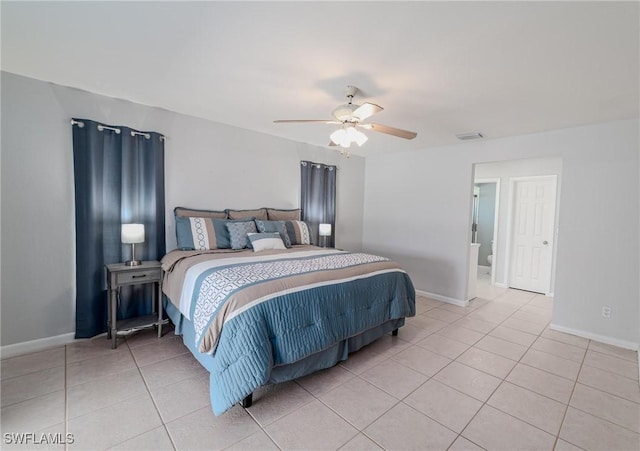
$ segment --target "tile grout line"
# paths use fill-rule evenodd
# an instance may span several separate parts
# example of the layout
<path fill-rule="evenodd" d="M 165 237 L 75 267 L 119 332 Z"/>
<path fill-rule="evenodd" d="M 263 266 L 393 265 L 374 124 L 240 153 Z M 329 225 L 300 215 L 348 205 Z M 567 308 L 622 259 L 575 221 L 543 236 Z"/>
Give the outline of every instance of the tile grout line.
<path fill-rule="evenodd" d="M 479 446 L 481 446 L 465 437 L 462 436 L 462 433 L 471 422 L 486 403 L 486 399 L 481 406 L 463 428 L 460 432 L 455 431 L 444 425 L 438 421 L 425 414 L 420 412 L 428 418 L 436 422 L 446 428 L 457 434 L 456 437 L 447 448 L 448 449 L 461 437 Z M 425 384 L 434 378 L 438 374 L 451 365 L 451 363 L 458 361 L 457 360 L 459 356 L 454 359 L 450 359 L 451 361 L 441 368 L 435 373 L 428 378 L 425 382 L 405 396 L 403 399 L 403 401 Z M 483 334 L 483 337 L 476 341 L 474 344 L 470 345 L 468 349 L 475 346 L 478 342 L 484 338 L 489 335 L 489 333 L 499 326 L 503 322 L 500 322 L 490 330 L 486 333 L 474 330 L 474 332 L 481 333 Z M 456 323 L 466 318 L 468 319 L 468 315 L 477 311 L 485 306 L 481 306 L 468 313 L 461 318 L 449 323 L 449 326 L 454 325 Z M 453 387 L 451 387 L 446 384 L 443 384 L 459 393 L 477 400 L 478 399 Z M 439 331 L 436 331 L 426 336 L 425 339 L 437 333 Z M 494 389 L 494 392 L 499 388 L 502 382 Z M 474 368 L 468 367 L 477 371 L 481 371 Z M 414 342 L 413 346 L 419 346 Z M 458 327 L 463 327 L 465 326 L 458 325 Z M 461 362 L 457 362 L 460 364 L 465 365 Z M 493 391 L 492 393 L 489 397 L 493 396 Z M 411 406 L 405 403 L 408 406 L 412 408 Z M 440 354 L 435 353 L 439 356 Z M 489 374 L 484 372 L 483 372 L 485 374 Z M 490 375 L 494 377 L 496 376 Z M 489 321 L 484 321 L 487 322 Z M 471 330 L 473 329 L 468 329 Z M 466 344 L 468 343 L 463 343 Z M 435 381 L 438 382 L 440 381 Z"/>
<path fill-rule="evenodd" d="M 401 402 L 411 408 L 419 412 L 419 411 L 404 402 L 405 398 L 406 399 L 414 393 L 428 382 L 432 380 L 435 376 L 451 365 L 451 363 L 458 361 L 456 360 L 459 356 L 454 359 L 449 359 L 452 360 L 433 374 L 433 375 L 429 376 L 427 380 L 415 389 L 413 390 L 402 399 Z M 435 422 L 450 430 L 455 434 L 457 434 L 455 439 L 452 442 L 447 448 L 448 450 L 458 438 L 462 436 L 462 432 L 475 417 L 479 411 L 484 405 L 485 401 L 482 405 L 465 426 L 460 432 L 458 432 L 441 423 L 435 419 L 421 412 L 420 413 Z M 477 400 L 478 399 L 453 387 L 451 387 L 446 384 L 443 384 L 459 393 Z M 469 313 L 456 321 L 450 323 L 451 326 L 456 322 L 466 318 L 469 314 L 474 312 Z M 426 338 L 435 334 L 437 334 L 437 330 L 427 336 Z M 483 334 L 483 338 L 487 336 L 490 332 L 488 332 Z M 412 346 L 416 346 L 422 348 L 415 343 L 413 343 Z M 462 437 L 470 441 L 475 444 L 477 443 L 473 442 L 465 437 Z M 468 367 L 477 371 L 481 371 L 474 368 Z M 474 345 L 470 345 L 469 348 L 473 347 L 475 344 Z M 496 391 L 500 385 L 500 383 L 496 388 Z M 465 365 L 461 362 L 457 362 L 460 364 Z M 496 326 L 490 330 L 494 330 Z M 475 332 L 481 333 L 483 332 L 476 331 Z M 434 381 L 436 382 L 442 383 L 436 380 Z M 478 309 L 483 307 L 481 305 Z M 480 338 L 476 343 L 481 340 Z M 434 352 L 437 355 L 441 355 Z M 463 327 L 462 325 L 458 327 Z M 483 372 L 485 374 L 489 374 L 484 372 Z M 449 358 L 444 356 L 442 357 Z M 496 376 L 490 375 L 494 377 Z M 418 370 L 413 370 L 416 371 Z M 423 374 L 425 373 L 420 373 Z"/>
<path fill-rule="evenodd" d="M 567 404 L 563 417 L 560 424 L 554 445 L 554 450 L 557 445 L 557 441 L 561 440 L 560 435 L 569 409 L 571 405 L 571 401 L 573 397 L 576 387 L 578 383 L 578 379 L 584 365 L 586 358 L 587 353 L 589 345 L 591 341 L 590 339 L 588 344 L 577 374 Z"/>
<path fill-rule="evenodd" d="M 451 447 L 459 437 L 463 437 L 464 440 L 470 440 L 462 435 L 462 433 L 469 425 L 477 415 L 480 410 L 486 405 L 488 404 L 488 401 L 493 395 L 505 382 L 510 382 L 506 380 L 513 371 L 516 365 L 520 363 L 525 366 L 534 368 L 535 369 L 558 377 L 562 377 L 548 371 L 525 364 L 527 363 L 522 363 L 521 361 L 523 357 L 530 349 L 534 349 L 533 344 L 540 338 L 547 338 L 542 336 L 548 329 L 549 324 L 547 324 L 543 330 L 535 336 L 536 338 L 524 353 L 522 357 L 517 361 L 516 360 L 514 366 L 500 382 L 496 388 L 482 405 L 471 419 L 462 430 L 462 432 L 458 433 L 455 440 L 449 446 Z M 588 344 L 586 349 L 582 348 L 579 346 L 573 345 L 570 343 L 565 343 L 559 340 L 556 340 L 552 338 L 548 338 L 549 340 L 582 349 L 585 351 L 581 361 L 580 366 L 578 370 L 578 374 L 572 382 L 573 382 L 571 393 L 567 402 L 561 422 L 559 427 L 558 432 L 555 437 L 554 448 L 561 439 L 560 434 L 568 413 L 569 407 L 573 407 L 570 404 L 572 398 L 579 382 L 578 378 L 581 372 L 585 368 L 590 368 L 591 366 L 586 364 L 586 356 L 590 349 Z M 69 374 L 68 369 L 69 351 L 66 345 L 64 347 L 64 374 L 65 388 L 64 411 L 65 425 L 64 430 L 68 435 L 69 425 L 69 404 L 68 383 Z M 371 440 L 378 445 L 380 445 L 363 431 L 376 421 L 387 412 L 392 409 L 399 404 L 403 403 L 414 410 L 419 411 L 411 406 L 405 403 L 404 400 L 419 388 L 433 378 L 433 376 L 429 376 L 427 380 L 423 382 L 420 386 L 407 395 L 399 401 L 397 401 L 399 399 L 389 393 L 397 402 L 390 408 L 384 413 L 370 423 L 362 429 L 355 426 L 345 419 L 345 421 L 355 429 L 358 430 L 358 434 L 357 434 L 346 442 L 346 443 L 340 446 L 343 447 L 361 433 L 366 437 Z M 145 379 L 141 372 L 141 368 L 133 355 L 132 349 L 127 345 L 129 352 L 132 356 L 138 370 L 138 372 L 141 376 L 154 405 L 154 407 L 160 418 L 162 422 L 164 428 L 175 451 L 177 448 L 173 442 L 173 439 L 169 433 L 165 423 L 155 402 L 155 400 Z M 528 305 L 530 301 L 527 303 L 522 305 L 508 317 L 503 320 L 502 322 L 497 324 L 494 328 L 487 332 L 483 333 L 483 338 L 489 336 L 496 328 L 501 326 L 507 319 L 513 316 L 516 312 L 520 311 L 527 312 L 520 309 Z M 351 370 L 347 368 L 343 369 L 353 374 L 357 378 L 366 382 L 378 388 L 384 392 L 387 393 L 385 390 L 379 387 L 375 384 L 365 379 L 359 374 L 355 373 Z M 245 411 L 250 414 L 254 422 L 258 424 L 258 426 L 262 432 L 266 434 L 269 439 L 277 446 L 277 444 L 261 425 L 257 421 L 250 413 L 248 408 Z M 344 419 L 340 414 L 336 412 L 319 399 L 316 395 L 310 392 L 305 388 L 301 386 L 303 389 L 311 394 L 312 398 L 318 400 L 322 404 L 326 406 L 340 417 Z M 540 428 L 529 423 L 519 418 L 501 410 L 497 408 L 496 409 L 505 414 L 535 428 L 540 429 Z M 590 387 L 596 390 L 624 400 L 631 401 L 623 397 L 613 394 L 601 389 L 597 387 Z M 590 350 L 595 353 L 606 355 L 610 357 L 615 357 L 622 360 L 627 360 L 620 357 L 597 350 Z M 584 411 L 588 414 L 607 422 L 623 428 L 625 426 L 621 426 L 609 420 L 602 418 L 596 416 L 588 412 Z M 544 351 L 538 351 L 564 360 L 570 361 L 572 359 L 567 359 L 564 357 L 553 354 L 548 353 Z M 532 392 L 549 399 L 553 399 L 529 389 L 525 387 L 520 387 L 524 389 Z M 421 339 L 424 339 L 439 333 L 439 331 L 435 331 Z M 439 424 L 442 424 L 422 412 L 419 412 L 423 415 Z M 421 347 L 415 343 L 407 342 L 409 348 L 413 346 Z M 494 337 L 496 338 L 509 343 L 516 343 L 499 337 Z M 467 343 L 461 342 L 468 346 L 468 350 L 476 345 L 478 341 L 472 345 L 468 345 Z M 486 352 L 505 358 L 505 357 L 499 354 L 489 351 L 483 350 Z M 65 438 L 65 450 L 69 449 L 69 444 L 66 443 L 66 436 Z M 441 371 L 445 368 L 450 365 L 450 361 L 445 367 L 441 368 L 436 374 Z M 386 358 L 387 362 L 389 360 L 393 361 L 392 357 L 388 356 Z M 521 331 L 518 329 L 513 329 L 523 333 L 528 333 L 534 335 L 529 332 Z M 457 361 L 460 356 L 459 354 L 455 359 L 451 359 L 451 361 Z M 472 313 L 474 312 L 470 311 L 467 315 L 464 315 L 462 319 Z M 448 324 L 450 326 L 459 320 L 457 320 Z M 476 368 L 470 367 L 478 371 L 485 372 Z M 462 365 L 469 366 L 461 362 L 457 362 Z M 442 426 L 450 430 L 452 430 L 443 424 Z M 436 354 L 442 355 L 434 351 L 430 351 Z M 494 375 L 488 373 L 484 373 L 494 377 Z M 458 340 L 452 338 L 448 338 L 455 341 Z M 608 372 L 610 371 L 599 369 L 602 371 Z M 452 387 L 450 387 L 454 390 L 460 391 Z M 243 439 L 235 443 L 238 443 L 245 439 Z M 168 359 L 175 358 L 173 357 L 169 357 Z M 590 339 L 588 343 L 592 343 Z M 477 308 L 479 309 L 483 307 L 483 306 Z M 481 317 L 477 319 L 482 320 Z M 570 380 L 572 379 L 562 378 L 565 379 Z M 526 319 L 521 321 L 527 321 Z M 464 328 L 464 326 L 458 326 Z M 503 327 L 509 327 L 508 325 Z M 616 373 L 610 373 L 612 374 L 618 374 Z M 542 431 L 547 432 L 541 429 Z M 443 356 L 447 358 L 449 357 Z M 600 368 L 594 367 L 598 369 Z M 307 405 L 306 403 L 303 405 Z M 165 359 L 161 360 L 164 361 Z"/>
<path fill-rule="evenodd" d="M 383 413 L 380 415 L 366 426 L 365 429 L 375 422 L 378 419 L 395 407 L 399 404 L 403 404 L 414 410 L 422 415 L 425 415 L 425 417 L 439 424 L 449 430 L 450 430 L 455 434 L 457 434 L 456 439 L 454 439 L 454 440 L 450 446 L 461 436 L 461 433 L 457 433 L 456 431 L 452 430 L 448 427 L 421 412 L 417 411 L 416 409 L 405 403 L 404 404 L 404 399 L 405 399 L 418 389 L 424 385 L 426 383 L 433 378 L 433 376 L 441 371 L 445 368 L 449 366 L 452 362 L 457 360 L 457 356 L 456 359 L 450 359 L 451 361 L 432 376 L 428 376 L 428 378 L 424 383 L 420 384 L 420 386 L 413 390 L 403 398 L 399 400 L 394 396 L 390 394 L 389 395 L 396 399 L 397 402 Z M 330 409 L 333 412 L 357 430 L 358 430 L 358 433 L 361 433 L 378 445 L 380 445 L 380 444 L 366 434 L 363 429 L 358 428 L 337 412 L 325 403 L 318 397 L 312 393 L 308 392 L 323 405 Z M 360 376 L 362 375 L 355 373 L 353 373 L 355 377 L 367 383 L 371 384 L 371 382 L 367 381 Z M 496 324 L 496 326 L 486 333 L 483 334 L 484 336 L 485 337 L 490 334 L 490 332 L 500 325 L 503 322 Z M 409 343 L 409 347 L 416 346 L 420 349 L 421 347 L 414 343 Z M 462 319 L 468 315 L 464 315 L 463 317 L 458 319 L 458 320 L 451 322 L 448 324 L 450 325 L 461 319 Z M 425 338 L 432 335 L 437 334 L 438 331 L 434 331 L 434 332 L 428 335 Z M 496 388 L 496 391 L 504 381 L 504 378 Z M 393 360 L 390 355 L 388 358 L 387 356 L 387 360 Z M 346 443 L 342 445 L 342 447 L 346 445 L 349 441 L 346 442 Z M 355 435 L 355 436 L 350 439 L 351 440 L 357 436 L 358 434 Z M 372 384 L 374 387 L 379 388 L 374 384 Z M 537 335 L 539 337 L 542 332 L 539 332 L 541 333 Z M 381 389 L 383 392 L 387 393 L 387 392 Z M 483 404 L 483 407 L 485 403 L 486 405 L 486 400 Z M 473 348 L 473 345 L 468 346 Z M 491 397 L 493 393 L 492 391 L 492 394 L 488 397 Z M 502 341 L 507 341 L 508 343 L 508 340 L 504 340 Z M 438 355 L 440 354 L 436 353 L 434 353 Z M 514 310 L 514 312 L 512 314 L 516 312 Z M 506 320 L 508 317 L 504 319 Z M 347 369 L 347 371 L 351 371 Z M 494 377 L 496 376 L 490 375 Z M 337 388 L 336 386 L 334 389 Z M 527 424 L 529 423 L 524 422 Z M 469 439 L 464 438 L 467 440 Z M 466 344 L 468 343 L 463 343 Z"/>
<path fill-rule="evenodd" d="M 174 442 L 173 438 L 169 432 L 164 419 L 161 414 L 155 399 L 151 391 L 136 359 L 136 358 L 125 338 L 125 343 L 129 352 L 133 359 L 139 374 L 143 382 L 160 420 L 163 428 L 169 438 L 172 447 L 174 451 L 178 450 Z M 150 431 L 145 431 L 137 435 L 139 436 Z M 137 436 L 126 439 L 128 440 Z"/>
<path fill-rule="evenodd" d="M 524 354 L 516 363 L 513 367 L 505 376 L 492 392 L 485 400 L 480 407 L 463 428 L 456 439 L 457 440 L 460 436 L 466 439 L 475 443 L 467 437 L 462 435 L 466 429 L 476 417 L 480 411 L 487 405 L 516 419 L 526 424 L 541 430 L 541 429 L 521 419 L 514 416 L 509 413 L 502 411 L 502 410 L 488 404 L 488 402 L 495 393 L 504 383 L 509 381 L 506 380 L 516 366 L 524 356 Z M 471 396 L 468 393 L 467 396 Z M 459 362 L 460 364 L 464 364 Z M 476 370 L 479 371 L 481 370 Z M 489 373 L 484 373 L 487 374 Z M 542 431 L 545 432 L 547 431 Z"/>
<path fill-rule="evenodd" d="M 354 379 L 356 378 L 363 382 L 371 385 L 387 394 L 391 397 L 396 401 L 393 405 L 386 410 L 375 418 L 363 428 L 359 428 L 338 412 L 319 398 L 316 397 L 317 400 L 346 422 L 348 424 L 358 431 L 357 434 L 352 437 L 343 444 L 338 449 L 342 448 L 359 434 L 361 433 L 371 440 L 379 446 L 384 449 L 380 444 L 371 437 L 370 437 L 363 431 L 399 404 L 403 402 L 394 396 L 373 384 L 365 379 L 361 378 L 360 375 L 356 374 Z M 349 381 L 345 381 L 344 383 L 332 389 L 327 392 L 328 393 L 338 388 L 343 385 Z"/>
<path fill-rule="evenodd" d="M 487 398 L 482 405 L 476 412 L 461 431 L 456 438 L 456 441 L 460 436 L 470 441 L 475 444 L 475 443 L 468 438 L 462 435 L 464 431 L 471 423 L 476 417 L 480 411 L 487 405 L 489 400 L 502 385 L 506 382 L 508 382 L 507 379 L 519 362 L 520 364 L 522 359 L 526 354 L 530 350 L 537 339 L 541 337 L 542 333 L 548 328 L 549 321 L 542 331 L 536 335 L 537 338 L 527 348 L 527 349 L 518 360 L 511 370 L 509 371 L 493 391 Z M 524 306 L 529 304 L 535 297 L 535 296 L 526 303 L 522 305 L 515 311 L 496 326 L 485 334 L 485 338 L 487 336 L 494 330 L 498 327 L 503 324 L 503 322 L 510 318 L 518 311 Z M 505 412 L 490 405 L 489 406 L 502 412 L 511 417 L 528 425 L 537 429 L 550 435 L 548 432 L 541 429 L 534 425 L 533 425 L 528 422 L 514 416 L 509 413 Z M 559 436 L 559 432 L 563 423 L 561 421 L 560 427 L 558 433 L 555 438 L 554 443 L 554 448 Z M 463 363 L 459 362 L 458 363 L 465 365 Z M 502 341 L 507 341 L 506 339 Z M 489 350 L 485 352 L 490 352 Z M 495 355 L 499 355 L 494 353 L 493 353 Z M 483 372 L 485 374 L 489 374 L 484 372 Z M 472 347 L 474 346 L 476 345 L 472 345 Z M 524 389 L 524 387 L 520 387 Z M 522 363 L 525 365 L 527 364 Z M 536 392 L 531 391 L 534 393 Z M 568 403 L 567 408 L 568 410 Z M 577 375 L 576 378 L 577 381 Z M 509 326 L 504 326 L 507 327 Z M 585 354 L 586 356 L 586 351 Z M 500 356 L 503 357 L 505 356 Z M 479 371 L 481 370 L 476 370 Z"/>
<path fill-rule="evenodd" d="M 380 390 L 394 399 L 396 402 L 386 410 L 374 419 L 363 428 L 359 428 L 338 412 L 319 398 L 312 394 L 317 400 L 333 412 L 358 431 L 358 434 L 351 438 L 338 449 L 341 449 L 348 443 L 360 434 L 362 434 L 381 448 L 384 449 L 384 446 L 366 433 L 365 429 L 369 427 L 387 413 L 400 404 L 402 404 L 414 410 L 418 413 L 435 422 L 445 428 L 452 431 L 455 435 L 456 432 L 445 425 L 414 408 L 414 407 L 405 403 L 404 400 L 413 393 L 429 381 L 434 376 L 429 376 L 416 370 L 412 370 L 427 377 L 427 380 L 425 381 L 401 399 L 390 393 L 373 383 L 361 377 L 361 374 L 353 373 L 356 378 L 365 383 L 367 383 Z M 328 391 L 327 393 L 336 389 L 348 382 L 348 380 Z M 405 349 L 403 351 L 417 345 L 412 343 L 406 342 L 410 345 Z M 386 360 L 393 360 L 392 356 L 387 356 Z M 373 368 L 384 362 L 380 362 L 373 366 Z M 363 372 L 367 372 L 370 368 L 369 368 Z M 399 361 L 398 364 L 402 365 Z M 450 362 L 445 366 L 448 366 Z M 351 371 L 345 368 L 347 371 Z M 406 368 L 413 369 L 408 367 Z"/>
<path fill-rule="evenodd" d="M 274 443 L 279 450 L 283 450 L 282 449 L 276 440 L 266 429 L 266 428 L 275 423 L 281 419 L 289 415 L 314 401 L 313 400 L 304 403 L 291 411 L 280 417 L 263 426 L 259 422 L 250 411 L 251 408 L 243 408 L 249 415 L 262 431 L 268 437 L 270 441 Z M 318 399 L 312 393 L 300 384 L 293 380 L 299 387 L 311 395 L 314 399 Z M 235 443 L 229 446 L 232 447 Z"/>

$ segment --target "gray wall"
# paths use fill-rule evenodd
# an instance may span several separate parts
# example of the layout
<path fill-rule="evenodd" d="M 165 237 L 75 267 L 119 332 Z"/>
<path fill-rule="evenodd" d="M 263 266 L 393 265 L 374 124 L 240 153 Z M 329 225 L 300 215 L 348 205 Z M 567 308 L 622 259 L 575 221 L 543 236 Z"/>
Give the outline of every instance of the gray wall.
<path fill-rule="evenodd" d="M 629 120 L 501 139 L 467 142 L 456 145 L 366 158 L 365 204 L 363 245 L 366 251 L 377 252 L 397 259 L 410 273 L 417 289 L 457 300 L 465 299 L 468 262 L 468 247 L 474 164 L 527 158 L 562 158 L 562 176 L 558 226 L 553 323 L 557 326 L 637 345 L 640 340 L 639 301 L 639 183 L 638 118 Z M 601 317 L 601 306 L 612 305 L 612 317 L 608 319 Z"/>
<path fill-rule="evenodd" d="M 562 174 L 553 323 L 564 327 L 638 343 L 640 319 L 638 277 L 640 273 L 638 232 L 640 216 L 638 119 L 496 140 L 490 140 L 376 157 L 343 159 L 335 152 L 137 104 L 96 95 L 1 72 L 2 121 L 1 208 L 2 346 L 74 332 L 75 272 L 73 181 L 70 117 L 75 116 L 161 132 L 169 136 L 166 144 L 167 248 L 175 246 L 171 209 L 177 205 L 205 208 L 273 206 L 291 207 L 299 205 L 299 160 L 304 159 L 339 165 L 337 246 L 356 250 L 362 248 L 398 259 L 410 273 L 418 289 L 461 300 L 465 297 L 473 164 L 532 158 L 562 158 Z M 613 306 L 611 319 L 603 319 L 600 314 L 602 304 Z"/>
<path fill-rule="evenodd" d="M 176 248 L 172 209 L 178 205 L 204 209 L 268 207 L 298 208 L 300 193 L 300 159 L 338 165 L 336 247 L 357 250 L 361 249 L 365 159 L 355 156 L 345 159 L 337 152 L 121 100 L 110 98 L 2 72 L 0 81 L 2 98 L 1 231 L 2 250 L 0 268 L 2 274 L 1 343 L 6 345 L 71 333 L 75 330 L 75 270 L 74 201 L 71 117 L 79 117 L 163 133 L 167 136 L 165 157 L 166 171 L 167 249 Z"/>

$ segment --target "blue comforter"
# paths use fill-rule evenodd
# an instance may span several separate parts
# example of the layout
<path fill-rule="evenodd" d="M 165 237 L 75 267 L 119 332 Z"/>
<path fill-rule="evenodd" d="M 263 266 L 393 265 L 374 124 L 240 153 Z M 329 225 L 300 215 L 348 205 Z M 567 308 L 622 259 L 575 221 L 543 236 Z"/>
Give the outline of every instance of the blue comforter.
<path fill-rule="evenodd" d="M 273 369 L 279 366 L 292 364 L 387 322 L 415 315 L 415 292 L 409 276 L 393 262 L 380 257 L 327 250 L 288 251 L 258 256 L 248 252 L 215 258 L 211 263 L 204 263 L 202 257 L 189 268 L 188 262 L 182 278 L 187 282 L 180 296 L 181 303 L 173 302 L 192 326 L 190 349 L 212 355 L 206 365 L 211 373 L 211 396 L 214 413 L 221 414 L 269 380 Z"/>

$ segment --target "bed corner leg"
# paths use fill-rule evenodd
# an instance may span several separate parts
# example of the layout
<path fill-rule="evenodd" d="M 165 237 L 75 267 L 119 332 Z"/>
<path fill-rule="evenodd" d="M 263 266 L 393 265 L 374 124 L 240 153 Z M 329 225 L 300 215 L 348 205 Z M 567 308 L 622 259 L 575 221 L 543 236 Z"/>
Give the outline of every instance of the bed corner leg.
<path fill-rule="evenodd" d="M 398 336 L 398 330 L 397 328 L 392 331 L 392 336 Z"/>
<path fill-rule="evenodd" d="M 245 397 L 242 401 L 241 404 L 243 408 L 248 408 L 252 406 L 252 393 L 251 393 Z"/>

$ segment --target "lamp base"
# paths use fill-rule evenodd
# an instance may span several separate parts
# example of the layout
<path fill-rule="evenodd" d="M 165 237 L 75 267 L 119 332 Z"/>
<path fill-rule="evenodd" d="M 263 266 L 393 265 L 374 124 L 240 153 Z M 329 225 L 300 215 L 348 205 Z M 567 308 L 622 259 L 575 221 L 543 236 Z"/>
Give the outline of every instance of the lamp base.
<path fill-rule="evenodd" d="M 129 260 L 124 262 L 125 266 L 140 266 L 142 263 L 142 261 L 140 260 Z"/>

